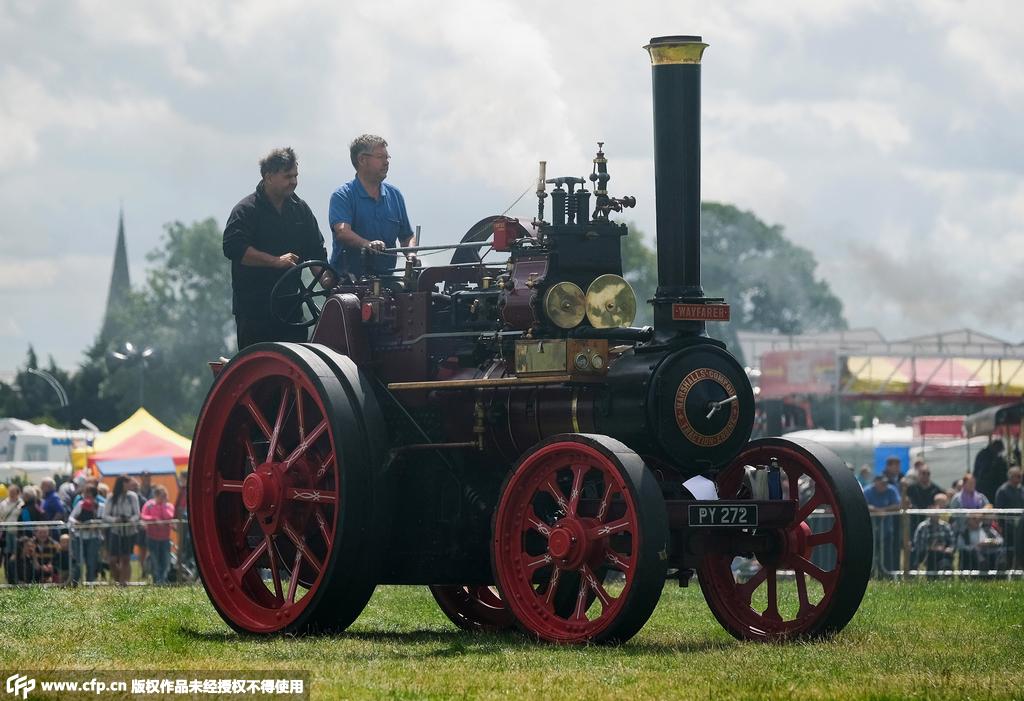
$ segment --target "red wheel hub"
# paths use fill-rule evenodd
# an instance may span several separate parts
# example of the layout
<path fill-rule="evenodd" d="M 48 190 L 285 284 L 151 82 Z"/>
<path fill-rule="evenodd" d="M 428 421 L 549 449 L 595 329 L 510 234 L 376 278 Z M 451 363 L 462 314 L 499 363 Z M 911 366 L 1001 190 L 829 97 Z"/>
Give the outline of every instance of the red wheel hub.
<path fill-rule="evenodd" d="M 248 475 L 242 483 L 242 498 L 245 508 L 251 512 L 267 512 L 279 509 L 283 500 L 281 484 L 277 474 L 279 467 L 272 463 L 268 463 L 263 465 L 256 471 Z"/>
<path fill-rule="evenodd" d="M 557 562 L 559 567 L 570 569 L 578 569 L 586 562 L 590 561 L 597 567 L 601 562 L 593 563 L 593 556 L 603 543 L 604 538 L 589 535 L 581 520 L 570 518 L 566 518 L 556 523 L 548 539 L 548 552 Z"/>

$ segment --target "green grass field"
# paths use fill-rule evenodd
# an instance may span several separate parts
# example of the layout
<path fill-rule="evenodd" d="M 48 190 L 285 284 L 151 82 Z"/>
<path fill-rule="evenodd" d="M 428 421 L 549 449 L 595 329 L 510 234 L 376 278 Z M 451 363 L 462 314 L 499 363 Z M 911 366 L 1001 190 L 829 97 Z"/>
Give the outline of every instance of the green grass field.
<path fill-rule="evenodd" d="M 425 587 L 380 587 L 360 619 L 343 636 L 257 639 L 239 637 L 220 621 L 201 587 L 74 590 L 30 588 L 1 591 L 4 625 L 0 640 L 0 672 L 21 669 L 200 670 L 303 670 L 312 674 L 312 698 L 386 698 L 419 699 L 481 698 L 540 699 L 823 699 L 1024 699 L 1024 582 L 871 583 L 863 606 L 849 627 L 832 641 L 809 644 L 769 645 L 736 642 L 717 625 L 697 588 L 667 587 L 653 618 L 635 639 L 620 647 L 558 647 L 537 643 L 519 635 L 473 635 L 456 630 L 437 608 Z"/>

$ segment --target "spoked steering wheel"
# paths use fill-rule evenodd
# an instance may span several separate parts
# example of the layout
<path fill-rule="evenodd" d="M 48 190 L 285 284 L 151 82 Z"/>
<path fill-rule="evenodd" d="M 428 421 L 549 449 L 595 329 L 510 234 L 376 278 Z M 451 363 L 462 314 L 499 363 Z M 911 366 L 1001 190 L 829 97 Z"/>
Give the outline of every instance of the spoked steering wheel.
<path fill-rule="evenodd" d="M 324 285 L 324 279 L 329 273 L 335 281 L 341 280 L 339 274 L 327 261 L 307 261 L 290 269 L 282 275 L 273 288 L 270 295 L 271 315 L 278 322 L 294 327 L 309 327 L 318 320 L 322 303 L 319 307 L 314 301 L 318 298 L 325 298 L 331 294 L 330 289 Z M 312 318 L 295 320 L 296 315 L 304 306 Z M 302 279 L 303 270 L 312 270 L 312 280 L 305 284 Z"/>

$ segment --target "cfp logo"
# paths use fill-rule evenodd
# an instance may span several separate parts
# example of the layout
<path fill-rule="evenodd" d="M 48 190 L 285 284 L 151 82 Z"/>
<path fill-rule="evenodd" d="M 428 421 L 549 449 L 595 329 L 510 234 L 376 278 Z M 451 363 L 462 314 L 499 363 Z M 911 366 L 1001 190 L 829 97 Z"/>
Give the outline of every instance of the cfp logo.
<path fill-rule="evenodd" d="M 6 681 L 6 690 L 8 694 L 12 694 L 16 696 L 20 694 L 26 700 L 30 692 L 36 688 L 36 680 L 32 678 L 16 673 L 8 677 Z"/>

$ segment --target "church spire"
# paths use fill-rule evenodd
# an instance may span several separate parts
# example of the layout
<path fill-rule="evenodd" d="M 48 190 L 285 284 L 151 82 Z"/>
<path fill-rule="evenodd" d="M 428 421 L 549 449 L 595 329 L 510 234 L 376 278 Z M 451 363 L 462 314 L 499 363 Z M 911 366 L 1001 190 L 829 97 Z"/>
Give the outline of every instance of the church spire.
<path fill-rule="evenodd" d="M 111 335 L 114 331 L 112 315 L 125 305 L 130 291 L 130 280 L 126 247 L 123 205 L 120 210 L 116 246 L 106 308 L 101 333 L 101 337 L 109 341 Z"/>

